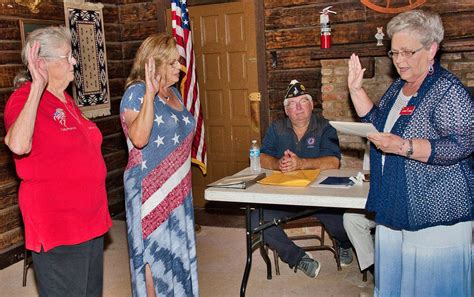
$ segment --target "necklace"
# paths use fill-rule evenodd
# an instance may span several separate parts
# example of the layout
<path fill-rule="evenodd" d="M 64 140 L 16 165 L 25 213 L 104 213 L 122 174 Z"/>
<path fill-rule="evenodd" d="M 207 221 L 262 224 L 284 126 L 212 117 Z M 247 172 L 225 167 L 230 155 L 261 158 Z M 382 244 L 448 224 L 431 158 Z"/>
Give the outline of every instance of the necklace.
<path fill-rule="evenodd" d="M 173 95 L 170 90 L 171 89 L 161 89 L 160 92 L 163 95 L 159 97 L 163 98 L 167 103 L 170 101 L 172 95 Z M 169 94 L 170 95 L 165 95 L 165 94 Z M 163 91 L 166 90 L 167 92 Z"/>

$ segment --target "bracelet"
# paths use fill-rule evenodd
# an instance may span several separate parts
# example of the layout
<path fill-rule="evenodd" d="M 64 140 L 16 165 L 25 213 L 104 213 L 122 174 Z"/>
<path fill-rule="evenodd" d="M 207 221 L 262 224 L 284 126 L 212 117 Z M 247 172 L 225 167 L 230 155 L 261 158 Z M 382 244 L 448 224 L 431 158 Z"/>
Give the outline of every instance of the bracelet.
<path fill-rule="evenodd" d="M 406 156 L 407 158 L 411 158 L 411 156 L 412 156 L 414 152 L 413 147 L 413 143 L 412 139 L 409 139 L 408 142 L 409 142 L 409 146 L 406 152 Z"/>

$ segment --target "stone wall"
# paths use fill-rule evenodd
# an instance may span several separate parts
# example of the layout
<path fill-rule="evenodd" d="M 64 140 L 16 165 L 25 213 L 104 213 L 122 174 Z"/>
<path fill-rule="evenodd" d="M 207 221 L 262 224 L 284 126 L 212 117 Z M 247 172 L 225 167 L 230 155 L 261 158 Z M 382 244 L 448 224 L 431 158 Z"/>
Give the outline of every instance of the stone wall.
<path fill-rule="evenodd" d="M 446 68 L 456 75 L 471 91 L 471 95 L 473 94 L 474 82 L 474 52 L 465 52 L 461 53 L 446 53 L 441 56 L 441 62 L 442 66 Z"/>

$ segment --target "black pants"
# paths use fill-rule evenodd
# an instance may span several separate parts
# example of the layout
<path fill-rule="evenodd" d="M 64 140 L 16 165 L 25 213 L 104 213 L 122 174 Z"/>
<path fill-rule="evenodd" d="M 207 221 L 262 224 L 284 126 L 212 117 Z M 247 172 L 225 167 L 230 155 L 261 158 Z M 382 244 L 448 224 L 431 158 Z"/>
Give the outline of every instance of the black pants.
<path fill-rule="evenodd" d="M 264 237 L 265 243 L 271 248 L 277 251 L 281 260 L 289 264 L 290 268 L 296 266 L 304 255 L 305 251 L 300 247 L 296 245 L 293 241 L 289 239 L 287 235 L 280 226 L 273 226 L 264 230 Z M 350 248 L 351 244 L 344 228 L 343 223 L 343 214 L 344 210 L 338 209 L 321 209 L 314 216 L 318 218 L 324 225 L 327 231 L 337 242 L 340 247 L 345 248 Z M 269 209 L 265 208 L 263 212 L 264 214 L 264 221 L 270 221 L 274 219 L 288 216 L 296 214 L 298 211 L 302 211 L 305 209 L 285 206 L 286 207 L 277 207 Z M 254 210 L 251 215 L 252 228 L 258 226 L 258 210 Z"/>
<path fill-rule="evenodd" d="M 102 296 L 103 279 L 103 236 L 75 245 L 63 246 L 59 246 L 52 249 L 47 252 L 42 251 L 39 253 L 32 252 L 33 265 L 40 295 L 42 297 L 62 297 L 66 296 L 77 297 L 98 297 Z"/>

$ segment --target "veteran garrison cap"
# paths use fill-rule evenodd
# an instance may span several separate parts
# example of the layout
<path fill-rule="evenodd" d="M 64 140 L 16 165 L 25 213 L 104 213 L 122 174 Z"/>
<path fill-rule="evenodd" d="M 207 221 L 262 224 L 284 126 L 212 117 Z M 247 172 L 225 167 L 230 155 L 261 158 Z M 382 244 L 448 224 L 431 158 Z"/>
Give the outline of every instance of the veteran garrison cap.
<path fill-rule="evenodd" d="M 284 99 L 287 99 L 301 96 L 302 95 L 307 95 L 312 101 L 312 98 L 307 92 L 304 86 L 297 80 L 292 80 L 288 86 L 287 89 Z"/>

